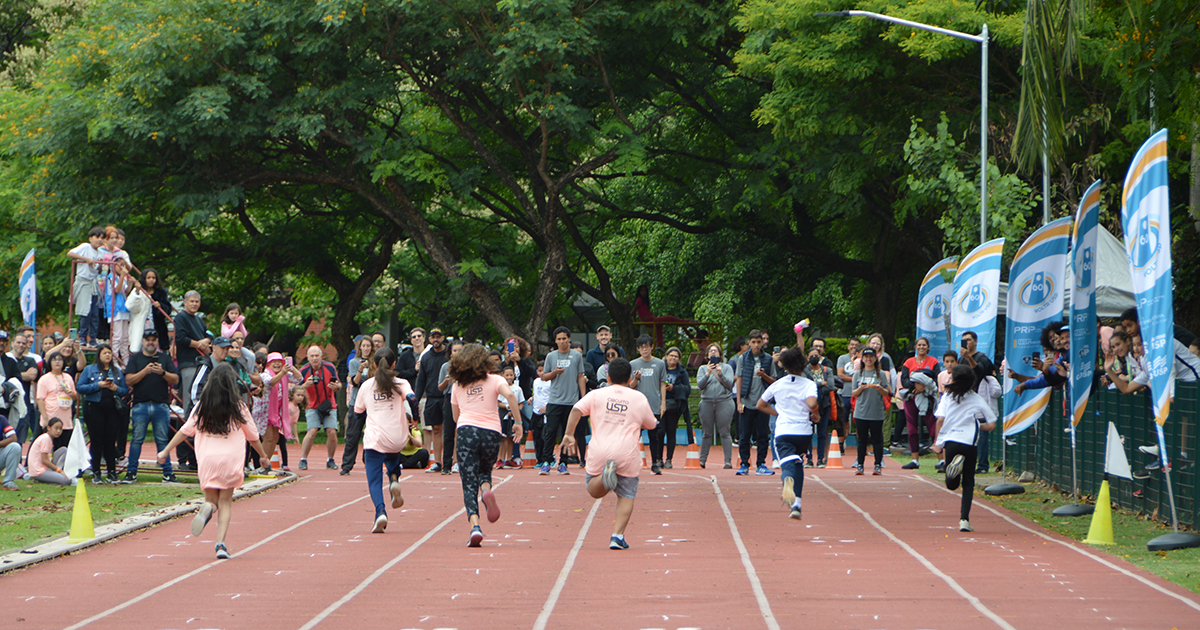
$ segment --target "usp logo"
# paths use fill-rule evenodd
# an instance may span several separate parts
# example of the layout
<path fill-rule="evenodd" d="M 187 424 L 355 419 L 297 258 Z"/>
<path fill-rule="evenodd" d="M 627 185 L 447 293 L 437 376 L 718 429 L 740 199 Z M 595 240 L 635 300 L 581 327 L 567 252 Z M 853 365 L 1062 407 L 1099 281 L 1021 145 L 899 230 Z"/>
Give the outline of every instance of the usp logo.
<path fill-rule="evenodd" d="M 1155 261 L 1157 257 L 1161 243 L 1160 224 L 1156 221 L 1151 221 L 1148 217 L 1139 219 L 1138 227 L 1136 231 L 1136 238 L 1131 249 L 1127 252 L 1131 263 L 1136 271 L 1153 271 Z"/>
<path fill-rule="evenodd" d="M 1028 279 L 1019 287 L 1018 300 L 1023 306 L 1034 308 L 1042 305 L 1055 295 L 1055 280 L 1053 275 L 1038 271 L 1034 274 L 1032 278 Z"/>
<path fill-rule="evenodd" d="M 925 305 L 924 310 L 926 318 L 933 320 L 941 320 L 944 314 L 949 309 L 950 305 L 944 296 L 939 294 L 933 296 Z"/>
<path fill-rule="evenodd" d="M 967 293 L 959 301 L 958 308 L 961 313 L 968 315 L 973 315 L 984 310 L 989 305 L 989 294 L 980 283 L 971 286 Z"/>

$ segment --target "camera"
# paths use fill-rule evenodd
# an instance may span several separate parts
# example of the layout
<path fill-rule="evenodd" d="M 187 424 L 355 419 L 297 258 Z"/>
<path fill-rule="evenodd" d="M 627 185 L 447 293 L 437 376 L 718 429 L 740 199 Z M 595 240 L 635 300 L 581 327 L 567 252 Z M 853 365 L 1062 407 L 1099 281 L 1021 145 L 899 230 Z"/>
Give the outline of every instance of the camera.
<path fill-rule="evenodd" d="M 712 364 L 714 365 L 719 363 L 720 361 L 720 357 L 714 356 L 710 356 L 708 359 L 708 363 Z"/>

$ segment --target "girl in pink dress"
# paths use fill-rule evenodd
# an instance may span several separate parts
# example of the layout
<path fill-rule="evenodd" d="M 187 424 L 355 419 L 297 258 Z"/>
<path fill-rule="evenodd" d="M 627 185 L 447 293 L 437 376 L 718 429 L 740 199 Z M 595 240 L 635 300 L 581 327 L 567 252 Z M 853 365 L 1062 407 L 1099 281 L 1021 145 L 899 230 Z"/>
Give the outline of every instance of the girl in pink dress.
<path fill-rule="evenodd" d="M 224 542 L 229 525 L 234 491 L 242 485 L 244 474 L 243 463 L 248 443 L 266 460 L 249 408 L 242 401 L 236 372 L 228 363 L 222 362 L 210 376 L 189 419 L 157 457 L 159 464 L 165 462 L 170 451 L 188 436 L 195 436 L 199 480 L 206 498 L 192 524 L 192 535 L 198 538 L 215 511 L 217 515 L 217 540 L 215 549 L 218 560 L 231 557 Z"/>

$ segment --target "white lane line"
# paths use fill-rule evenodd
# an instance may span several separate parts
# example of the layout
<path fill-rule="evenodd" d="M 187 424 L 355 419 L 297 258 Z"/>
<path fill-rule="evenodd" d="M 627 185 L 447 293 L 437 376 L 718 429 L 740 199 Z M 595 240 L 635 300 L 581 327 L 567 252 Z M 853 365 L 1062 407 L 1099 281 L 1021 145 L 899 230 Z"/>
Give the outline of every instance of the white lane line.
<path fill-rule="evenodd" d="M 223 560 L 216 560 L 162 584 L 116 606 L 69 626 L 64 630 L 76 630 L 144 600 L 172 586 L 201 573 L 213 567 L 227 563 Z M 232 554 L 232 558 L 237 558 L 281 536 L 318 519 L 331 514 L 365 499 L 370 496 L 363 496 L 306 519 L 277 532 L 251 545 L 236 553 Z"/>
<path fill-rule="evenodd" d="M 881 525 L 867 512 L 862 509 L 847 497 L 814 474 L 812 478 L 838 497 L 860 514 L 868 522 L 924 565 L 929 571 L 943 580 L 956 592 L 986 617 L 992 620 L 998 626 L 1006 630 L 1015 630 L 1015 628 L 998 615 L 985 606 L 979 599 L 970 593 L 952 578 L 939 569 L 925 557 Z"/>
<path fill-rule="evenodd" d="M 387 571 L 414 552 L 422 545 L 449 524 L 463 515 L 466 511 L 464 507 L 448 517 L 407 548 L 400 554 L 375 571 L 352 590 L 318 614 L 300 628 L 300 630 L 309 630 L 323 621 L 331 614 L 362 592 L 372 583 Z M 511 474 L 498 483 L 494 484 L 493 488 L 498 488 L 513 478 Z"/>
<path fill-rule="evenodd" d="M 980 500 L 976 505 L 992 513 L 1013 525 L 1023 530 L 1077 552 L 1107 567 L 1134 579 L 1159 592 L 1174 598 L 1194 609 L 1200 611 L 1200 603 L 1165 588 L 1144 577 L 1111 562 L 1093 553 L 1089 550 L 1053 537 L 1025 526 L 994 508 L 986 502 Z M 960 496 L 941 485 L 918 475 L 916 478 L 921 481 L 932 485 L 954 496 Z"/>
<path fill-rule="evenodd" d="M 597 512 L 602 503 L 602 499 L 596 499 L 584 523 L 557 579 L 555 584 L 536 621 L 533 630 L 545 630 L 547 624 L 571 570 Z"/>
<path fill-rule="evenodd" d="M 719 486 L 715 475 L 710 477 L 710 481 L 715 494 L 723 511 L 729 527 L 732 533 L 748 578 L 750 582 L 762 615 L 769 630 L 780 630 L 780 627 L 771 610 L 769 603 L 743 541 Z"/>

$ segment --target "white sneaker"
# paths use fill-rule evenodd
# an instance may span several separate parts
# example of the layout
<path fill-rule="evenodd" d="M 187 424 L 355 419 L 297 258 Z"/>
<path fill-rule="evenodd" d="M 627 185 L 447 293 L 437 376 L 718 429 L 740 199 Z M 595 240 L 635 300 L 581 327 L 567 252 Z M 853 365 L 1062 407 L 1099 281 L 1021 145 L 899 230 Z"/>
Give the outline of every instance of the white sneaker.
<path fill-rule="evenodd" d="M 392 508 L 398 509 L 404 506 L 404 500 L 402 496 L 400 483 L 398 478 L 391 481 L 389 486 L 392 502 Z"/>
<path fill-rule="evenodd" d="M 1157 457 L 1159 454 L 1159 449 L 1157 445 L 1143 445 L 1138 448 L 1139 451 L 1146 454 Z"/>
<path fill-rule="evenodd" d="M 384 533 L 388 523 L 388 519 L 386 514 L 381 514 L 374 520 L 374 526 L 371 533 Z"/>
<path fill-rule="evenodd" d="M 452 466 L 451 471 L 454 475 L 459 473 L 459 464 L 455 462 Z"/>
<path fill-rule="evenodd" d="M 777 470 L 781 469 L 780 461 L 776 460 L 772 462 L 771 468 Z"/>
<path fill-rule="evenodd" d="M 968 520 L 964 519 L 960 519 L 959 530 L 961 532 L 974 532 L 973 528 Z"/>

